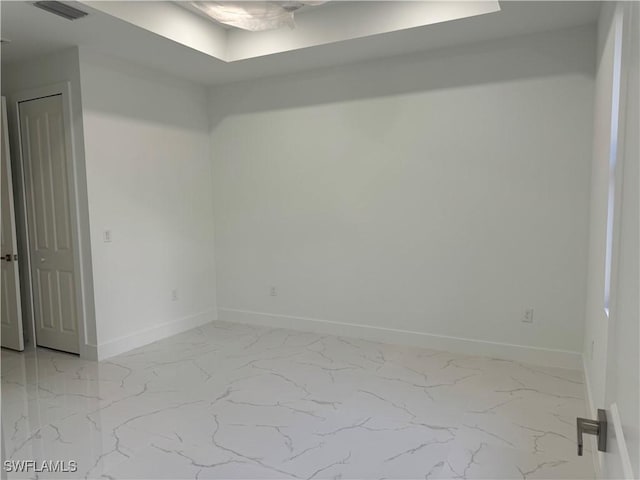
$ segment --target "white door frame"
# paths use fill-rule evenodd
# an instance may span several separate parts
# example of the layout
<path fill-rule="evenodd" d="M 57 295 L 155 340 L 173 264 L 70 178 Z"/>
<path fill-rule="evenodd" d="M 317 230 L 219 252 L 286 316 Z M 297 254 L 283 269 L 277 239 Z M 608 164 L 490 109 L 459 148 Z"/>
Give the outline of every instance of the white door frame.
<path fill-rule="evenodd" d="M 606 473 L 605 462 L 618 461 L 625 478 L 634 478 L 628 451 L 622 427 L 622 423 L 616 402 L 612 403 L 607 393 L 615 382 L 612 376 L 616 373 L 612 369 L 611 357 L 616 350 L 616 326 L 618 314 L 618 284 L 620 268 L 621 227 L 623 203 L 623 177 L 627 131 L 628 85 L 629 72 L 627 51 L 631 42 L 631 12 L 632 4 L 618 3 L 610 4 L 612 9 L 611 27 L 614 37 L 614 50 L 613 71 L 609 73 L 613 76 L 612 91 L 619 87 L 618 111 L 615 119 L 611 116 L 611 121 L 617 121 L 617 129 L 616 136 L 609 139 L 610 144 L 616 142 L 616 162 L 613 183 L 613 210 L 612 215 L 609 302 L 609 309 L 602 309 L 599 320 L 607 323 L 604 330 L 603 353 L 600 358 L 592 361 L 602 363 L 603 368 L 589 372 L 586 361 L 584 365 L 586 397 L 592 418 L 597 418 L 597 408 L 604 408 L 607 412 L 609 424 L 607 452 L 598 452 L 595 438 L 590 439 L 597 478 L 602 478 Z M 589 381 L 590 374 L 599 380 L 601 391 L 592 390 L 593 386 Z M 616 82 L 616 68 L 619 75 Z M 610 445 L 615 440 L 616 446 Z M 613 455 L 618 458 L 612 460 Z"/>
<path fill-rule="evenodd" d="M 609 442 L 614 439 L 617 445 L 615 449 L 608 447 L 608 453 L 597 452 L 597 470 L 600 475 L 604 474 L 603 464 L 606 460 L 605 455 L 611 456 L 611 451 L 615 452 L 616 459 L 620 464 L 621 470 L 627 479 L 635 478 L 623 430 L 623 423 L 616 402 L 610 404 L 611 398 L 607 393 L 616 381 L 612 378 L 615 374 L 615 365 L 610 365 L 611 355 L 616 349 L 616 338 L 615 331 L 618 314 L 618 285 L 620 270 L 620 258 L 622 227 L 623 189 L 624 166 L 627 154 L 625 149 L 628 132 L 627 126 L 628 92 L 630 77 L 629 69 L 630 55 L 627 51 L 632 48 L 631 43 L 633 39 L 631 33 L 634 28 L 631 24 L 633 17 L 632 10 L 635 6 L 630 3 L 617 3 L 614 12 L 613 27 L 621 29 L 619 41 L 620 81 L 617 146 L 617 158 L 615 175 L 614 198 L 613 231 L 611 270 L 609 325 L 607 336 L 605 375 L 605 383 L 604 402 L 601 408 L 605 408 L 610 416 L 610 420 L 613 431 L 608 434 Z"/>
<path fill-rule="evenodd" d="M 12 164 L 9 141 L 8 115 L 6 101 L 6 97 L 2 96 L 1 101 L 2 130 L 0 133 L 3 137 L 2 141 L 4 149 L 2 153 L 7 165 L 0 165 L 0 194 L 2 193 L 3 175 L 7 175 L 7 182 L 8 190 L 6 193 L 9 204 L 2 207 L 10 214 L 8 236 L 12 241 L 14 249 L 10 252 L 1 252 L 5 254 L 9 253 L 13 255 L 17 253 L 18 247 L 18 242 L 15 217 L 15 203 L 13 193 L 13 185 Z M 14 270 L 13 281 L 15 282 L 16 310 L 17 315 L 16 324 L 18 330 L 17 345 L 13 345 L 8 348 L 16 348 L 20 351 L 24 351 L 24 330 L 21 299 L 20 266 L 21 258 L 17 257 L 14 260 Z M 0 291 L 2 291 L 2 279 L 0 276 Z M 1 220 L 0 222 L 0 230 L 3 226 Z M 2 311 L 2 306 L 0 303 L 0 311 Z"/>
<path fill-rule="evenodd" d="M 17 151 L 16 160 L 16 175 L 20 184 L 19 206 L 16 210 L 16 216 L 22 218 L 20 231 L 24 239 L 22 246 L 26 249 L 21 275 L 25 275 L 25 283 L 28 287 L 28 291 L 23 292 L 29 307 L 27 324 L 28 334 L 35 347 L 36 345 L 33 288 L 31 269 L 31 260 L 29 250 L 29 234 L 27 226 L 28 214 L 27 210 L 24 170 L 24 160 L 20 127 L 20 113 L 19 104 L 22 102 L 55 95 L 62 95 L 63 119 L 65 127 L 65 146 L 68 153 L 68 161 L 67 175 L 69 194 L 69 205 L 72 224 L 71 233 L 74 246 L 73 259 L 74 269 L 77 274 L 75 284 L 76 310 L 78 314 L 78 344 L 81 358 L 97 359 L 95 348 L 87 342 L 87 320 L 94 317 L 88 313 L 87 293 L 92 291 L 91 277 L 86 272 L 82 258 L 82 253 L 87 247 L 81 243 L 83 227 L 88 231 L 88 225 L 81 224 L 83 217 L 80 213 L 79 182 L 86 182 L 86 178 L 80 178 L 78 171 L 77 153 L 75 148 L 71 98 L 71 85 L 68 81 L 22 91 L 10 96 L 12 106 L 15 110 L 15 146 Z"/>

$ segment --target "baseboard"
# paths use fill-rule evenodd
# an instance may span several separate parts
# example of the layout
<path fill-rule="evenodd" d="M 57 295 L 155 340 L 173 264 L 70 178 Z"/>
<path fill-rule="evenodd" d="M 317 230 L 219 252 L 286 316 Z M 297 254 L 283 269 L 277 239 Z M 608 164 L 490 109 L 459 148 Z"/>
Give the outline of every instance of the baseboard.
<path fill-rule="evenodd" d="M 452 352 L 491 357 L 543 366 L 577 369 L 582 369 L 581 354 L 577 352 L 534 347 L 427 333 L 318 319 L 274 314 L 228 308 L 218 308 L 219 320 L 279 328 L 285 328 L 340 336 L 361 338 L 373 341 L 415 346 Z"/>
<path fill-rule="evenodd" d="M 215 311 L 212 310 L 175 320 L 167 322 L 100 344 L 97 347 L 97 360 L 103 360 L 115 356 L 154 342 L 203 325 L 211 322 L 216 319 Z"/>

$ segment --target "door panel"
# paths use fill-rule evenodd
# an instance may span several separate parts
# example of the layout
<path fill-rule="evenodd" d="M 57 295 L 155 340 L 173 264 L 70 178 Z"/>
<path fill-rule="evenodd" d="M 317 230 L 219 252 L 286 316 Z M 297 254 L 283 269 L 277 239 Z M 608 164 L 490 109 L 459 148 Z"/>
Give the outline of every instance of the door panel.
<path fill-rule="evenodd" d="M 602 475 L 612 479 L 637 478 L 640 474 L 640 352 L 640 302 L 639 298 L 640 260 L 639 256 L 640 208 L 639 178 L 640 174 L 640 141 L 638 134 L 640 127 L 640 7 L 637 2 L 622 2 L 616 6 L 622 17 L 621 80 L 623 85 L 620 114 L 619 161 L 621 179 L 619 201 L 616 207 L 616 217 L 619 221 L 615 242 L 616 256 L 615 280 L 612 284 L 612 313 L 608 341 L 604 406 L 609 412 L 612 426 L 609 430 L 608 452 L 602 456 Z"/>
<path fill-rule="evenodd" d="M 2 254 L 0 284 L 0 308 L 1 346 L 18 350 L 24 350 L 23 328 L 20 296 L 19 275 L 13 194 L 11 175 L 11 166 L 9 152 L 6 109 L 6 103 L 3 96 L 1 105 L 2 109 L 0 131 L 1 141 L 0 158 L 0 202 L 1 206 L 0 243 L 0 254 Z M 10 255 L 10 261 L 6 260 L 6 255 Z"/>
<path fill-rule="evenodd" d="M 23 147 L 29 238 L 32 274 L 34 281 L 34 310 L 37 344 L 44 346 L 78 354 L 78 322 L 75 297 L 74 247 L 71 234 L 71 217 L 67 176 L 69 156 L 65 142 L 66 136 L 63 114 L 62 95 L 56 95 L 20 103 L 21 138 Z"/>
<path fill-rule="evenodd" d="M 68 307 L 76 304 L 73 273 L 61 271 L 58 274 L 58 282 L 59 293 L 58 291 L 60 310 L 60 314 L 62 330 L 68 332 L 75 332 L 75 325 L 77 324 L 77 320 L 75 317 L 74 310 Z"/>
<path fill-rule="evenodd" d="M 45 329 L 54 330 L 55 325 L 54 324 L 52 312 L 53 310 L 51 291 L 51 272 L 39 269 L 37 270 L 38 280 L 38 295 L 35 296 L 39 299 L 39 304 L 37 308 L 41 313 L 40 318 L 40 328 Z"/>
<path fill-rule="evenodd" d="M 595 118 L 591 199 L 591 224 L 585 356 L 585 372 L 591 400 L 591 418 L 597 418 L 596 409 L 605 409 L 608 422 L 606 452 L 595 451 L 600 478 L 637 478 L 640 473 L 640 366 L 639 281 L 640 277 L 639 242 L 639 158 L 640 78 L 638 73 L 640 54 L 640 11 L 638 2 L 604 2 L 598 25 L 598 48 L 595 97 Z"/>

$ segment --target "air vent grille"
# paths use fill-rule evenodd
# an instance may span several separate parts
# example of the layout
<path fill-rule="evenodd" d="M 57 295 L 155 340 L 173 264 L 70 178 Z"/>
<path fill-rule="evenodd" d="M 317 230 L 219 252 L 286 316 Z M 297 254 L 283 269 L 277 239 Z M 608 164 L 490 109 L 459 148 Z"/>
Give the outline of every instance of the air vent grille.
<path fill-rule="evenodd" d="M 64 18 L 68 20 L 75 20 L 87 16 L 87 13 L 78 9 L 58 1 L 38 1 L 34 3 L 36 7 Z"/>

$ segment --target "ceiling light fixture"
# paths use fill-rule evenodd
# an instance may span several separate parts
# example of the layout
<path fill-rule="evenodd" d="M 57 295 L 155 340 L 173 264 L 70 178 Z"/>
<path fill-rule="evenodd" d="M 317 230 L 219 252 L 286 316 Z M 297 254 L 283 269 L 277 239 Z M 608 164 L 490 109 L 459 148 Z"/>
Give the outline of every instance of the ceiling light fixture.
<path fill-rule="evenodd" d="M 305 6 L 313 6 L 325 3 L 324 1 L 304 1 L 193 1 L 191 5 L 212 19 L 223 24 L 250 31 L 261 31 L 277 29 L 286 26 L 290 28 L 295 28 L 294 12 Z"/>

